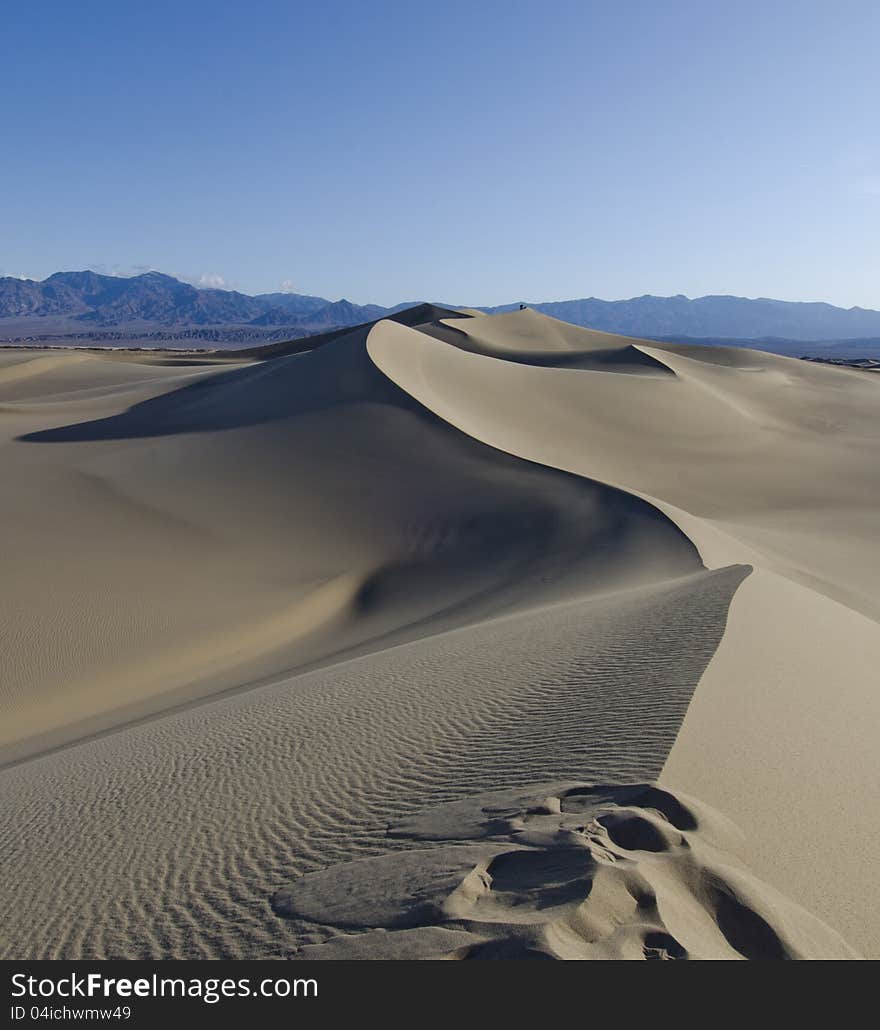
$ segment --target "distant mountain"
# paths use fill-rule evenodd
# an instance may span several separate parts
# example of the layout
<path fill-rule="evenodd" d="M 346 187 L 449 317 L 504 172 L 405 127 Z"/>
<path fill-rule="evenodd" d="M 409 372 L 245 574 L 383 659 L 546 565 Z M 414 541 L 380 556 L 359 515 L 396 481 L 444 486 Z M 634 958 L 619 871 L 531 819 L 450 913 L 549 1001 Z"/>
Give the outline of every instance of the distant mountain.
<path fill-rule="evenodd" d="M 294 315 L 284 309 L 276 307 L 272 307 L 250 321 L 249 324 L 253 326 L 276 326 L 289 325 L 296 322 L 299 316 Z"/>
<path fill-rule="evenodd" d="M 709 296 L 693 299 L 684 296 L 658 297 L 648 295 L 621 301 L 606 301 L 595 298 L 556 302 L 530 304 L 535 310 L 574 324 L 630 336 L 654 338 L 679 336 L 751 339 L 775 337 L 804 341 L 860 338 L 880 335 L 880 311 L 858 308 L 845 309 L 818 302 L 788 302 L 763 298 L 751 299 L 728 296 Z M 519 305 L 512 304 L 494 308 L 480 308 L 490 313 L 513 310 Z"/>
<path fill-rule="evenodd" d="M 42 282 L 0 277 L 0 339 L 72 345 L 81 337 L 93 345 L 132 337 L 191 340 L 194 333 L 209 333 L 211 339 L 233 343 L 253 338 L 274 340 L 287 333 L 291 339 L 372 321 L 412 307 L 415 302 L 386 307 L 300 294 L 272 293 L 250 296 L 234 291 L 199 288 L 157 271 L 126 278 L 86 271 L 56 273 Z M 530 304 L 534 309 L 573 324 L 643 338 L 752 345 L 782 353 L 797 353 L 804 343 L 804 353 L 824 354 L 840 340 L 849 347 L 860 340 L 880 338 L 880 311 L 858 308 L 843 309 L 826 303 L 804 303 L 710 295 L 694 299 L 680 295 L 671 297 L 644 296 L 620 301 L 606 301 L 595 298 Z M 518 303 L 479 309 L 492 313 L 517 309 Z"/>
<path fill-rule="evenodd" d="M 152 322 L 164 325 L 198 325 L 248 322 L 262 313 L 265 307 L 251 297 L 231 291 L 203 290 L 158 272 L 150 272 L 129 278 L 101 275 L 90 271 L 56 273 L 42 282 L 0 278 L 0 317 L 21 318 L 27 317 L 64 316 L 103 326 L 114 326 L 134 322 Z"/>
<path fill-rule="evenodd" d="M 126 278 L 85 271 L 56 273 L 42 282 L 5 278 L 0 279 L 0 318 L 38 319 L 50 316 L 61 317 L 109 329 L 149 322 L 165 328 L 218 325 L 287 326 L 322 331 L 328 328 L 358 324 L 381 317 L 387 309 L 377 305 L 358 305 L 344 299 L 336 302 L 313 296 L 279 293 L 252 297 L 238 292 L 215 289 L 201 289 L 157 271 Z"/>
<path fill-rule="evenodd" d="M 327 328 L 355 325 L 374 320 L 388 313 L 388 309 L 375 305 L 356 305 L 344 299 L 333 303 L 325 301 L 318 307 L 306 312 L 297 313 L 297 307 L 292 305 L 287 308 L 272 306 L 249 323 L 255 326 L 299 326 L 321 331 Z"/>
<path fill-rule="evenodd" d="M 56 273 L 42 282 L 9 278 L 0 278 L 0 317 L 41 317 L 53 315 L 65 315 L 78 316 L 93 310 L 95 305 L 112 298 L 122 281 L 88 272 Z"/>
<path fill-rule="evenodd" d="M 263 305 L 269 310 L 283 313 L 287 316 L 302 317 L 312 314 L 327 306 L 330 302 L 325 298 L 314 296 L 290 293 L 269 293 L 256 295 L 253 299 Z"/>
<path fill-rule="evenodd" d="M 337 302 L 328 304 L 324 307 L 307 316 L 309 325 L 327 327 L 359 324 L 377 319 L 388 313 L 389 309 L 376 305 L 357 305 L 343 299 Z"/>

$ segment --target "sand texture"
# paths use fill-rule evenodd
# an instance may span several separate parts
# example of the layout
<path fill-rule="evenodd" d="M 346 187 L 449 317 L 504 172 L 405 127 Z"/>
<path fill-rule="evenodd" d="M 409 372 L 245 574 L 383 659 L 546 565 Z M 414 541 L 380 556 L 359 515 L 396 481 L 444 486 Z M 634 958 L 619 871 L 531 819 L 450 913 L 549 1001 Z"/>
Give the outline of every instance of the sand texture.
<path fill-rule="evenodd" d="M 0 352 L 0 792 L 0 891 L 6 916 L 0 942 L 3 957 L 793 958 L 880 955 L 880 896 L 871 859 L 880 843 L 874 812 L 880 773 L 880 547 L 879 381 L 858 372 L 734 349 L 664 346 L 577 328 L 531 312 L 472 317 L 426 306 L 414 315 L 316 339 L 311 350 L 223 361 L 180 355 Z"/>
<path fill-rule="evenodd" d="M 430 959 L 741 959 L 768 960 L 859 957 L 835 931 L 752 875 L 724 848 L 737 842 L 737 831 L 714 811 L 654 784 L 602 785 L 569 783 L 534 785 L 528 790 L 498 792 L 448 804 L 391 827 L 391 834 L 413 841 L 412 851 L 360 860 L 301 877 L 274 897 L 274 909 L 287 918 L 330 921 L 342 931 L 324 943 L 303 948 L 304 958 L 396 958 L 414 954 Z"/>

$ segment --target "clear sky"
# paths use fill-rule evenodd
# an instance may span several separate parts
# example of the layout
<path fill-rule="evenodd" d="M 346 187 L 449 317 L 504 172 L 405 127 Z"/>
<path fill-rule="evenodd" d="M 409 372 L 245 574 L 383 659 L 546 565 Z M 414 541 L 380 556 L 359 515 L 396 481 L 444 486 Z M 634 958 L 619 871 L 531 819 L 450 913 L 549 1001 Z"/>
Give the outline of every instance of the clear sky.
<path fill-rule="evenodd" d="M 655 294 L 726 293 L 880 307 L 880 4 L 875 0 L 614 1 L 291 2 L 51 2 L 7 5 L 0 27 L 0 273 L 42 278 L 54 271 L 89 267 L 126 275 L 149 268 L 253 293 L 280 289 L 382 303 L 428 298 L 462 304 Z"/>

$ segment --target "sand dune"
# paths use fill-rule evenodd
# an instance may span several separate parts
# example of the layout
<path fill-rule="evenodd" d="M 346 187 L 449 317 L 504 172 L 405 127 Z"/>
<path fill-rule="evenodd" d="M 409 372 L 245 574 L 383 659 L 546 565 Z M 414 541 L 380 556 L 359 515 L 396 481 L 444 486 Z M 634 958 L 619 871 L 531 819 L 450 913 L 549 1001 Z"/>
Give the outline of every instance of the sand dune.
<path fill-rule="evenodd" d="M 670 374 L 665 364 L 654 359 L 639 346 L 643 341 L 578 327 L 546 317 L 530 309 L 478 319 L 440 318 L 417 328 L 423 333 L 465 350 L 530 365 L 607 370 L 622 373 Z"/>
<path fill-rule="evenodd" d="M 8 404 L 6 466 L 17 487 L 7 500 L 3 529 L 18 542 L 8 558 L 2 620 L 11 643 L 5 657 L 6 757 L 18 757 L 183 701 L 256 681 L 380 640 L 385 645 L 503 610 L 683 574 L 700 567 L 693 545 L 651 507 L 619 491 L 508 458 L 450 429 L 383 377 L 366 355 L 363 332 L 355 332 L 309 354 L 218 370 L 168 370 L 78 357 L 39 377 L 55 421 L 83 417 L 83 402 L 101 418 L 22 433 L 47 416 L 41 408 L 16 411 L 17 392 Z"/>
<path fill-rule="evenodd" d="M 769 833 L 753 835 L 748 857 L 758 873 L 783 889 L 796 882 L 804 901 L 873 955 L 880 951 L 880 895 L 864 850 L 850 848 L 845 826 L 856 825 L 868 851 L 880 844 L 876 823 L 865 819 L 879 775 L 876 657 L 880 643 L 880 549 L 876 546 L 880 469 L 875 457 L 880 439 L 876 383 L 856 372 L 737 349 L 639 345 L 675 375 L 651 379 L 502 362 L 480 353 L 482 331 L 459 322 L 473 337 L 473 354 L 442 347 L 422 334 L 383 324 L 370 336 L 370 353 L 395 381 L 462 430 L 510 453 L 617 485 L 653 502 L 695 541 L 708 567 L 745 562 L 762 573 L 742 586 L 721 648 L 700 688 L 664 774 L 668 782 L 712 803 L 745 825 L 762 825 Z M 539 345 L 541 316 L 531 313 L 522 335 Z M 822 873 L 828 845 L 839 872 L 829 881 Z M 816 846 L 815 822 L 836 829 Z M 593 334 L 584 333 L 581 346 L 586 350 Z"/>
<path fill-rule="evenodd" d="M 0 538 L 3 544 L 0 597 L 3 821 L 0 839 L 4 957 L 497 956 L 532 953 L 554 957 L 837 957 L 880 953 L 880 902 L 865 852 L 876 843 L 871 814 L 879 714 L 873 689 L 880 648 L 876 522 L 877 383 L 860 374 L 746 351 L 658 346 L 572 327 L 529 311 L 469 318 L 429 307 L 317 341 L 313 350 L 229 363 L 144 355 L 0 353 Z M 661 776 L 695 818 L 684 828 L 624 787 Z M 487 803 L 484 791 L 502 792 L 506 823 L 461 831 Z M 624 808 L 658 847 L 631 846 L 610 827 Z M 533 784 L 555 782 L 559 811 L 527 814 Z M 574 782 L 618 784 L 572 809 Z M 355 919 L 338 893 L 348 880 L 362 897 Z M 743 827 L 737 838 L 705 803 Z"/>

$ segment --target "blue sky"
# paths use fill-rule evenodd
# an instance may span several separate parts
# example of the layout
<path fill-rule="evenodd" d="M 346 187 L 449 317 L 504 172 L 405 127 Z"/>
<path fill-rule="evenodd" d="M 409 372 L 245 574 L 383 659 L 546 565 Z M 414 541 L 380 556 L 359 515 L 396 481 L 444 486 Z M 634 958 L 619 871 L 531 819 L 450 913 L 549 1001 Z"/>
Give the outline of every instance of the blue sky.
<path fill-rule="evenodd" d="M 880 6 L 873 0 L 739 2 L 464 2 L 180 3 L 54 2 L 8 6 L 0 28 L 0 273 L 41 278 L 59 269 L 92 268 L 126 274 L 151 267 L 206 283 L 260 293 L 280 289 L 382 303 L 425 298 L 480 304 L 579 297 L 724 293 L 880 307 Z"/>

